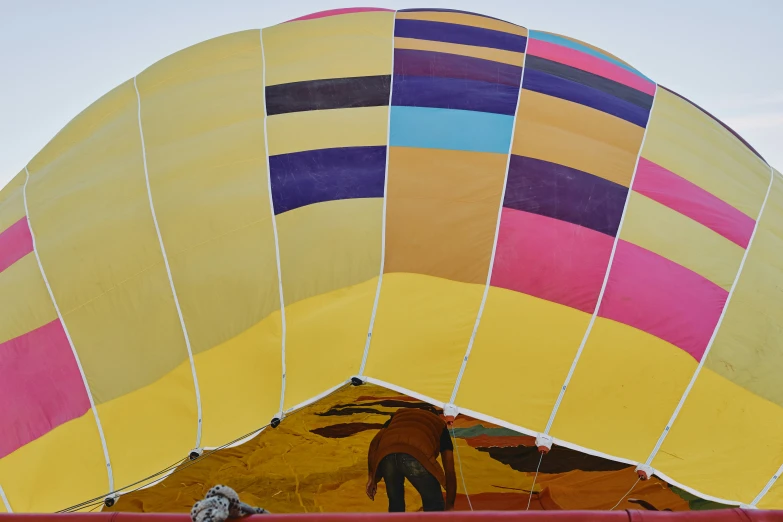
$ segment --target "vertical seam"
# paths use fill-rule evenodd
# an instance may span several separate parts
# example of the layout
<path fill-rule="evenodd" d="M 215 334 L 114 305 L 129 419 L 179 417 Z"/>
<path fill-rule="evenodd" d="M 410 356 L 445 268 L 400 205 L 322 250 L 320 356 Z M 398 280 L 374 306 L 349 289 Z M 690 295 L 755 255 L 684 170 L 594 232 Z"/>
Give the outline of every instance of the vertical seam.
<path fill-rule="evenodd" d="M 266 63 L 263 39 L 263 29 L 259 29 L 259 34 L 262 62 L 262 99 L 264 114 L 263 127 L 264 125 L 264 135 L 265 157 L 267 172 L 269 202 L 274 240 L 278 285 L 280 310 L 281 314 L 281 366 L 282 372 L 280 401 L 279 410 L 275 418 L 282 419 L 284 410 L 284 406 L 286 386 L 286 339 L 287 335 L 285 307 L 279 245 L 278 234 L 274 204 L 272 186 L 272 180 L 269 156 L 267 121 L 268 117 L 267 113 L 266 98 Z"/>
<path fill-rule="evenodd" d="M 34 231 L 31 223 L 27 197 L 27 188 L 30 178 L 30 174 L 27 166 L 25 166 L 26 179 L 23 189 L 23 199 L 26 218 L 32 241 L 33 251 L 42 277 L 59 320 L 67 339 L 73 356 L 78 368 L 90 405 L 93 414 L 100 439 L 106 467 L 110 492 L 114 492 L 114 483 L 113 470 L 110 459 L 106 439 L 94 399 L 80 359 L 67 326 L 65 322 L 42 264 Z M 8 506 L 6 496 L 2 493 L 4 503 Z"/>
<path fill-rule="evenodd" d="M 2 500 L 4 506 L 7 513 L 11 514 L 13 511 L 11 507 L 7 497 L 1 485 L 0 486 L 0 500 Z"/>
<path fill-rule="evenodd" d="M 769 491 L 778 479 L 783 472 L 783 465 L 781 465 L 773 476 L 761 491 L 750 504 L 751 506 L 756 507 L 758 503 Z"/>
<path fill-rule="evenodd" d="M 555 418 L 582 354 L 598 315 L 609 279 L 618 244 L 620 239 L 622 229 L 627 212 L 639 163 L 653 116 L 658 89 L 657 83 L 647 122 L 639 148 L 636 159 L 626 198 L 618 227 L 613 243 L 605 274 L 595 308 L 583 337 L 568 372 L 543 433 L 549 434 Z"/>
<path fill-rule="evenodd" d="M 507 186 L 509 172 L 521 95 L 523 89 L 523 85 L 528 44 L 530 39 L 530 31 L 528 30 L 526 41 L 526 45 L 523 57 L 521 74 L 508 151 L 503 184 L 498 209 L 492 248 L 484 290 L 469 342 L 458 373 L 449 402 L 453 404 L 456 398 L 475 340 L 488 296 L 494 265 L 499 234 L 499 231 Z"/>
<path fill-rule="evenodd" d="M 138 125 L 140 135 L 144 172 L 146 185 L 152 217 L 172 294 L 185 342 L 194 385 L 197 407 L 197 414 L 198 418 L 195 448 L 200 448 L 202 434 L 202 408 L 199 384 L 189 336 L 180 305 L 162 236 L 156 215 L 152 194 L 147 162 L 141 114 L 141 106 L 140 93 L 137 84 L 137 77 L 134 77 L 134 88 L 136 92 Z"/>
<path fill-rule="evenodd" d="M 395 9 L 392 27 L 391 44 L 391 65 L 389 95 L 387 117 L 387 133 L 383 200 L 382 215 L 381 248 L 380 270 L 367 334 L 362 358 L 358 375 L 362 377 L 364 374 L 370 348 L 381 290 L 384 272 L 385 262 L 386 236 L 387 207 L 390 152 L 391 116 L 392 108 L 392 101 L 394 77 L 394 65 L 396 18 L 397 12 Z"/>
<path fill-rule="evenodd" d="M 661 447 L 669 432 L 673 424 L 676 420 L 702 369 L 710 352 L 733 296 L 755 237 L 760 221 L 770 194 L 774 178 L 774 171 L 770 165 L 770 181 L 750 238 L 742 258 L 738 269 L 721 313 L 699 363 L 669 420 L 650 454 L 645 462 L 645 466 L 650 466 Z"/>

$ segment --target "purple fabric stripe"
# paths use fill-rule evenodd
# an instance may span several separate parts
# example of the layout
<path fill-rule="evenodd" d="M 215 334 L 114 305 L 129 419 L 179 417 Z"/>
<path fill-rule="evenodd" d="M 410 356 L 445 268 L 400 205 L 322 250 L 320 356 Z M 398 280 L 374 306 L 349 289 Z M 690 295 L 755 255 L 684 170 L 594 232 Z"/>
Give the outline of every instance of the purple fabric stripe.
<path fill-rule="evenodd" d="M 394 49 L 394 74 L 408 76 L 430 76 L 481 81 L 512 86 L 518 89 L 522 71 L 521 64 L 522 60 L 520 56 L 520 67 L 477 58 L 453 54 L 428 51 L 401 49 Z"/>
<path fill-rule="evenodd" d="M 395 36 L 467 45 L 486 47 L 523 53 L 526 47 L 527 37 L 483 28 L 440 22 L 403 19 L 397 19 L 395 23 Z"/>
<path fill-rule="evenodd" d="M 477 13 L 466 11 L 450 9 L 434 8 L 413 8 L 409 9 L 402 9 L 398 12 L 444 12 L 464 14 L 470 15 L 496 20 L 507 23 L 516 27 L 523 27 L 516 24 L 509 22 L 505 20 Z"/>
<path fill-rule="evenodd" d="M 518 87 L 490 83 L 471 80 L 460 80 L 449 78 L 413 76 L 401 76 L 395 75 L 393 83 L 392 105 L 453 109 L 493 113 L 514 116 L 517 101 Z"/>
<path fill-rule="evenodd" d="M 591 174 L 572 168 L 532 158 L 511 155 L 507 184 L 503 207 L 519 210 L 557 219 L 578 225 L 612 236 L 617 233 L 627 193 L 627 188 Z"/>
<path fill-rule="evenodd" d="M 766 162 L 762 155 L 746 141 L 743 137 L 722 121 L 701 107 L 682 95 L 664 86 L 660 85 L 658 86 L 662 88 L 689 103 L 700 110 L 708 116 L 717 122 L 732 134 L 762 160 Z"/>
<path fill-rule="evenodd" d="M 277 155 L 269 158 L 273 202 L 275 215 L 314 203 L 346 199 L 383 197 L 386 154 L 386 146 L 368 146 L 324 149 Z"/>
<path fill-rule="evenodd" d="M 594 88 L 583 85 L 579 83 L 529 68 L 525 73 L 523 83 L 525 89 L 556 97 L 593 108 L 612 115 L 644 128 L 648 122 L 649 110 Z"/>

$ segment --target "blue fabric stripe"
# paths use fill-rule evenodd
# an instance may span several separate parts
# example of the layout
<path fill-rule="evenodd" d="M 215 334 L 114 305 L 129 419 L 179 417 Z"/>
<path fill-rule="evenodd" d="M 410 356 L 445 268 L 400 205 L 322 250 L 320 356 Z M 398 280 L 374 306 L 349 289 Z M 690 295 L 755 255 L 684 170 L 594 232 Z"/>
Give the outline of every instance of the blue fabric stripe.
<path fill-rule="evenodd" d="M 556 97 L 593 108 L 625 120 L 641 127 L 646 127 L 649 115 L 649 110 L 594 88 L 569 80 L 533 69 L 527 69 L 523 81 L 523 88 L 529 90 Z"/>
<path fill-rule="evenodd" d="M 270 173 L 274 213 L 278 214 L 308 205 L 321 202 L 348 199 L 384 197 L 386 146 L 363 146 L 312 150 L 272 156 L 269 157 Z"/>
<path fill-rule="evenodd" d="M 599 58 L 615 64 L 653 83 L 653 81 L 634 68 L 618 60 L 584 45 L 563 37 L 556 35 L 539 31 L 529 30 L 529 38 L 547 42 L 570 48 Z"/>
<path fill-rule="evenodd" d="M 493 48 L 521 53 L 525 52 L 527 38 L 523 36 L 477 27 L 441 22 L 406 19 L 396 19 L 394 36 L 434 41 Z"/>
<path fill-rule="evenodd" d="M 514 120 L 512 116 L 470 111 L 436 108 L 393 106 L 391 112 L 390 146 L 397 146 L 499 153 L 508 154 Z"/>
<path fill-rule="evenodd" d="M 486 112 L 513 116 L 516 108 L 518 91 L 518 86 L 502 85 L 481 81 L 436 77 L 394 75 L 393 85 L 392 104 L 399 106 L 429 107 Z"/>

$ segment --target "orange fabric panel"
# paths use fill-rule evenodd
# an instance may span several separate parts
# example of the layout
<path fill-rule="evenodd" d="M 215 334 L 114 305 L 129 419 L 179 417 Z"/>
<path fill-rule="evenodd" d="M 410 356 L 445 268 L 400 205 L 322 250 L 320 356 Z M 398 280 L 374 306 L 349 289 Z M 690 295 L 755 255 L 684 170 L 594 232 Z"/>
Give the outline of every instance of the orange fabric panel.
<path fill-rule="evenodd" d="M 486 280 L 505 175 L 507 156 L 502 154 L 400 147 L 390 147 L 387 198 L 387 216 L 385 273 L 404 272 L 424 274 L 463 282 L 484 284 Z"/>
<path fill-rule="evenodd" d="M 524 89 L 520 96 L 512 153 L 559 164 L 592 174 L 627 187 L 632 177 L 644 129 L 624 120 L 586 106 Z"/>

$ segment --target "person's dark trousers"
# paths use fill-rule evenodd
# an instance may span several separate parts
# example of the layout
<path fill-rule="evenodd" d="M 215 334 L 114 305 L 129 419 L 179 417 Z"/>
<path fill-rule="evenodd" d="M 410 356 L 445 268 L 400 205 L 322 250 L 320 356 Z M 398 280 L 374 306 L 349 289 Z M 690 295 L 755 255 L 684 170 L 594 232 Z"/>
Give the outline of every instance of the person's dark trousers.
<path fill-rule="evenodd" d="M 389 503 L 389 512 L 405 512 L 404 483 L 406 477 L 421 496 L 424 511 L 444 511 L 445 507 L 440 484 L 436 478 L 420 463 L 410 455 L 401 453 L 387 455 L 382 461 L 379 466 L 381 474 L 385 482 Z"/>

